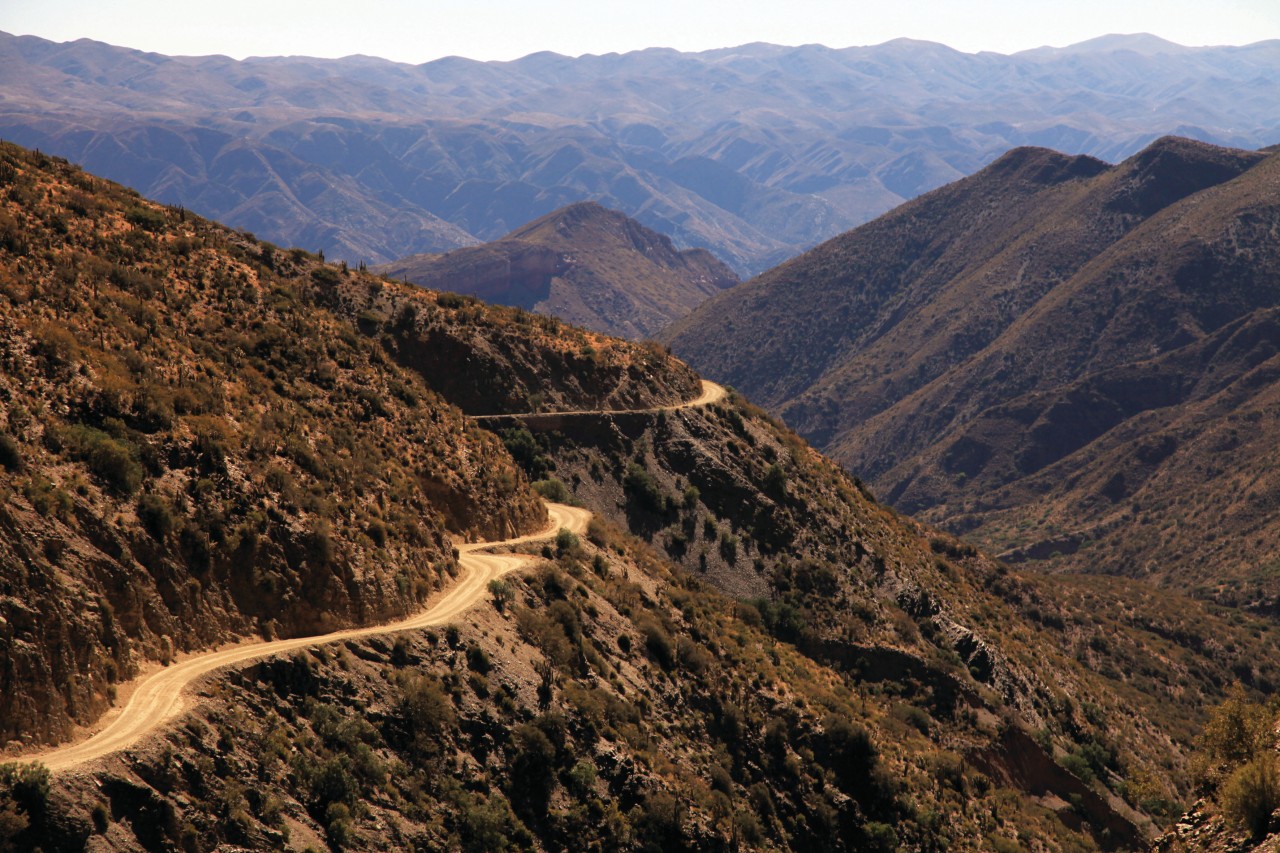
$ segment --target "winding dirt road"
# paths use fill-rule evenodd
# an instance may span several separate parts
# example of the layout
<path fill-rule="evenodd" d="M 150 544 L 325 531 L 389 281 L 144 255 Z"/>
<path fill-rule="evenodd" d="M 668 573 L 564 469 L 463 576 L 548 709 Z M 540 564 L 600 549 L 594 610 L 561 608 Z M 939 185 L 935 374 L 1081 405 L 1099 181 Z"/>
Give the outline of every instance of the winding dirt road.
<path fill-rule="evenodd" d="M 323 635 L 271 641 L 244 642 L 192 656 L 121 686 L 128 699 L 121 709 L 108 713 L 103 727 L 81 741 L 18 757 L 13 760 L 42 762 L 51 772 L 65 771 L 129 747 L 182 713 L 188 706 L 185 689 L 196 679 L 228 666 L 306 648 L 446 624 L 487 597 L 489 582 L 532 561 L 531 557 L 515 554 L 486 554 L 484 550 L 552 538 L 561 528 L 580 534 L 585 533 L 592 513 L 587 510 L 548 502 L 549 524 L 541 531 L 507 540 L 457 545 L 462 572 L 458 581 L 423 612 L 395 623 L 339 631 Z M 723 399 L 728 394 L 722 386 L 702 380 L 702 395 L 691 401 L 636 412 L 650 412 L 708 405 Z M 561 414 L 615 414 L 607 411 L 556 413 Z"/>
<path fill-rule="evenodd" d="M 728 393 L 724 387 L 704 379 L 700 380 L 702 388 L 700 396 L 693 400 L 684 402 L 647 408 L 612 410 L 582 410 L 531 412 L 467 416 L 472 420 L 479 421 L 518 418 L 619 415 L 654 413 L 713 404 L 725 398 Z"/>
<path fill-rule="evenodd" d="M 533 561 L 532 557 L 515 554 L 486 554 L 483 550 L 552 538 L 561 528 L 584 535 L 592 513 L 584 509 L 548 503 L 549 524 L 538 532 L 507 540 L 457 545 L 462 572 L 458 581 L 423 612 L 395 623 L 343 630 L 323 635 L 280 640 L 242 643 L 197 655 L 143 677 L 132 689 L 127 703 L 106 726 L 85 740 L 39 753 L 22 756 L 15 760 L 41 762 L 53 772 L 61 772 L 128 747 L 183 712 L 187 706 L 185 690 L 194 680 L 226 666 L 322 645 L 446 624 L 488 596 L 488 582 Z"/>

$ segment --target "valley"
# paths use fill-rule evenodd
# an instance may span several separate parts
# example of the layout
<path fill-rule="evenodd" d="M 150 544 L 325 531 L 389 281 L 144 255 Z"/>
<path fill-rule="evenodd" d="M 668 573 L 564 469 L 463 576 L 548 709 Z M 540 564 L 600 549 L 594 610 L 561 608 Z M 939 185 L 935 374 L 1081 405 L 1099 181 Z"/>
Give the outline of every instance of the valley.
<path fill-rule="evenodd" d="M 603 336 L 520 310 L 397 283 L 269 244 L 143 199 L 55 159 L 6 145 L 1 289 L 12 324 L 6 351 L 4 478 L 9 535 L 3 537 L 5 696 L 11 755 L 62 742 L 104 716 L 123 681 L 154 662 L 165 675 L 232 641 L 230 655 L 257 655 L 253 642 L 286 640 L 295 651 L 200 678 L 180 717 L 138 743 L 40 783 L 39 771 L 8 764 L 0 784 L 9 843 L 60 848 L 95 843 L 117 849 L 328 844 L 347 848 L 544 846 L 634 837 L 653 844 L 731 846 L 736 835 L 757 846 L 888 849 L 976 837 L 1118 850 L 1153 836 L 1192 790 L 1191 758 L 1200 721 L 1243 666 L 1258 683 L 1280 679 L 1273 628 L 1167 594 L 1112 611 L 1048 588 L 875 501 L 861 484 L 737 394 L 706 383 L 658 347 Z M 489 601 L 441 628 L 384 633 L 465 578 L 472 542 L 539 534 L 544 498 L 589 508 L 585 532 L 520 546 L 531 568 L 501 577 Z M 355 631 L 320 647 L 315 635 Z"/>
<path fill-rule="evenodd" d="M 1277 42 L 1194 50 L 1149 36 L 1115 36 L 1003 56 L 904 40 L 845 50 L 753 44 L 727 49 L 403 64 L 374 59 L 182 57 L 0 33 L 0 136 L 0 209 L 0 850 L 437 850 L 1247 850 L 1274 841 L 1280 677 L 1279 469 L 1280 153 L 1274 144 Z"/>
<path fill-rule="evenodd" d="M 676 351 L 696 367 L 757 399 L 868 482 L 893 505 L 967 537 L 1010 562 L 1030 562 L 1041 568 L 1126 576 L 1273 614 L 1277 591 L 1269 571 L 1276 545 L 1275 516 L 1266 510 L 1272 488 L 1276 279 L 1275 153 L 1229 150 L 1169 137 L 1116 166 L 1038 149 L 1016 149 L 975 176 L 934 192 L 712 300 L 666 334 Z"/>

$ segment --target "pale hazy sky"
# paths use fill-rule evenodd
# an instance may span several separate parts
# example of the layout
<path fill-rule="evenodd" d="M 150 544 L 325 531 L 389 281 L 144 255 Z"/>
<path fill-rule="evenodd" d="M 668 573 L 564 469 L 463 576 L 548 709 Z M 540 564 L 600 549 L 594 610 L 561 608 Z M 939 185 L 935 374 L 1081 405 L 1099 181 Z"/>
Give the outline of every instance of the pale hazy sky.
<path fill-rule="evenodd" d="M 992 50 L 1005 53 L 1047 44 L 1061 46 L 1108 33 L 1148 32 L 1185 45 L 1242 44 L 1280 37 L 1280 0 L 872 0 L 651 0 L 621 4 L 600 0 L 341 0 L 201 0 L 0 0 L 0 30 L 63 41 L 86 37 L 114 44 L 176 55 L 224 54 L 232 56 L 300 54 L 331 57 L 360 53 L 416 63 L 452 54 L 479 59 L 511 59 L 544 49 L 566 54 L 620 52 L 654 46 L 699 50 L 762 41 L 788 45 L 819 43 L 834 47 L 877 44 L 900 36 L 935 41 L 966 51 Z"/>

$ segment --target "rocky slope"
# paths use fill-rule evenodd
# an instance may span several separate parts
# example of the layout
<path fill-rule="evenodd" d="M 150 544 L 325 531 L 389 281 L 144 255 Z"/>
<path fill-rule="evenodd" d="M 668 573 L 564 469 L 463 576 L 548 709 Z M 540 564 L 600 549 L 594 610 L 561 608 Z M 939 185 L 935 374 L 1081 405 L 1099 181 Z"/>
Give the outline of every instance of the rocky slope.
<path fill-rule="evenodd" d="M 444 378 L 431 375 L 450 342 L 474 352 L 463 405 L 524 410 L 535 392 L 520 379 L 571 370 L 575 378 L 542 401 L 574 409 L 605 402 L 653 404 L 696 394 L 690 371 L 655 351 L 611 340 L 582 355 L 594 339 L 551 322 L 441 296 L 325 264 L 301 251 L 286 252 L 173 209 L 160 207 L 58 161 L 7 145 L 0 149 L 0 293 L 5 319 L 0 339 L 0 455 L 2 596 L 0 600 L 0 741 L 63 738 L 73 723 L 89 723 L 111 702 L 115 684 L 149 662 L 246 634 L 307 634 L 410 612 L 457 570 L 447 534 L 486 538 L 537 527 L 545 513 L 503 447 L 439 395 L 459 382 L 456 363 Z"/>
<path fill-rule="evenodd" d="M 961 532 L 1014 559 L 1052 559 L 1053 565 L 1201 585 L 1204 593 L 1269 608 L 1278 591 L 1266 578 L 1277 534 L 1261 509 L 1270 493 L 1270 420 L 1276 271 L 1280 263 L 1273 234 L 1280 213 L 1271 190 L 1280 160 L 1265 153 L 1237 151 L 1169 138 L 1117 166 L 1028 148 L 1012 152 L 978 175 L 934 192 L 710 302 L 669 334 L 676 350 L 696 366 L 758 397 L 838 459 L 864 475 L 895 505 Z"/>
<path fill-rule="evenodd" d="M 429 288 L 471 295 L 487 302 L 520 307 L 605 334 L 632 339 L 649 338 L 720 291 L 739 282 L 735 273 L 703 249 L 677 251 L 669 239 L 616 212 L 587 201 L 565 207 L 512 232 L 500 240 L 439 255 L 417 255 L 372 268 L 377 272 Z"/>
<path fill-rule="evenodd" d="M 303 57 L 170 57 L 84 40 L 64 44 L 0 34 L 0 137 L 70 158 L 97 173 L 286 245 L 323 249 L 332 259 L 374 263 L 491 240 L 574 201 L 594 199 L 674 238 L 678 247 L 707 247 L 741 274 L 759 272 L 928 190 L 970 174 L 1013 146 L 1038 145 L 1115 160 L 1129 156 L 1161 134 L 1175 133 L 1242 148 L 1275 143 L 1280 108 L 1273 96 L 1280 43 L 1189 49 L 1148 36 L 1118 36 L 1013 55 L 965 54 L 937 44 L 906 40 L 840 49 L 752 44 L 695 54 L 662 49 L 573 58 L 543 52 L 510 62 L 474 62 L 456 56 L 413 66 L 360 55 L 332 61 Z"/>
<path fill-rule="evenodd" d="M 446 531 L 486 536 L 536 520 L 531 491 L 585 503 L 599 516 L 583 540 L 563 534 L 541 548 L 542 568 L 492 587 L 495 602 L 453 628 L 324 648 L 210 679 L 190 717 L 141 747 L 49 781 L 37 769 L 0 765 L 0 846 L 53 849 L 490 849 L 519 848 L 939 850 L 970 844 L 1001 850 L 1135 849 L 1192 795 L 1191 745 L 1207 709 L 1239 677 L 1264 690 L 1280 682 L 1274 626 L 1171 595 L 1020 577 L 969 546 L 895 514 L 788 430 L 736 396 L 704 409 L 561 417 L 555 430 L 533 432 L 512 416 L 492 434 L 465 424 L 451 398 L 487 389 L 507 412 L 535 396 L 569 410 L 600 400 L 638 407 L 681 397 L 693 375 L 658 350 L 571 329 L 548 318 L 375 279 L 152 205 L 56 161 L 6 146 L 3 296 L 15 344 L 6 350 L 3 543 L 5 715 L 25 736 L 55 738 L 104 707 L 110 683 L 142 661 L 258 630 L 303 631 L 308 621 L 336 624 L 409 609 L 451 573 Z M 448 344 L 458 357 L 424 362 Z"/>

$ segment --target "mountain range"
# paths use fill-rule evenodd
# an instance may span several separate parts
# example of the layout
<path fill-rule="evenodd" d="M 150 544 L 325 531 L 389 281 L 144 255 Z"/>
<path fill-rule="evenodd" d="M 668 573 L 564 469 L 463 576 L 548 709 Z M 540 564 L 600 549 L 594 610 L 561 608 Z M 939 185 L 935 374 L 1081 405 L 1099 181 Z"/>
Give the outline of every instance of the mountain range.
<path fill-rule="evenodd" d="M 633 339 L 648 338 L 687 314 L 712 295 L 739 282 L 734 272 L 703 249 L 676 250 L 670 239 L 594 202 L 581 202 L 553 212 L 494 242 L 435 255 L 418 255 L 374 267 L 372 271 L 430 288 L 467 294 L 495 303 L 552 315 L 570 323 L 607 334 Z"/>
<path fill-rule="evenodd" d="M 0 844 L 19 849 L 269 849 L 284 846 L 477 850 L 600 846 L 884 850 L 962 847 L 1130 850 L 1143 846 L 1195 791 L 1195 736 L 1234 678 L 1266 691 L 1280 683 L 1280 647 L 1273 622 L 1128 580 L 1020 575 L 970 545 L 894 512 L 830 460 L 736 393 L 696 407 L 697 376 L 659 347 L 610 338 L 521 310 L 404 284 L 266 242 L 152 201 L 49 156 L 0 144 L 0 299 L 7 322 L 0 340 L 0 717 L 8 755 L 83 736 L 139 671 L 235 642 L 383 623 L 462 582 L 454 542 L 536 531 L 544 522 L 538 495 L 577 503 L 594 517 L 584 532 L 521 545 L 537 565 L 488 587 L 493 598 L 445 627 L 313 646 L 214 675 L 195 686 L 182 719 L 123 752 L 50 777 L 37 767 L 0 764 Z M 1240 153 L 1213 152 L 1220 166 L 1248 171 Z"/>
<path fill-rule="evenodd" d="M 756 44 L 692 54 L 661 49 L 575 58 L 540 52 L 512 62 L 479 62 L 453 57 L 411 66 L 360 55 L 342 59 L 171 57 L 84 40 L 59 44 L 31 36 L 1 35 L 0 40 L 0 136 L 73 160 L 159 200 L 214 217 L 278 243 L 325 251 L 330 259 L 375 263 L 492 240 L 570 203 L 592 199 L 673 237 L 678 248 L 706 247 L 741 274 L 757 273 L 930 189 L 972 173 L 1016 145 L 1039 145 L 1114 161 L 1127 157 L 1164 133 L 1176 133 L 1223 145 L 1252 148 L 1277 142 L 1280 42 L 1241 47 L 1187 48 L 1144 35 L 1109 36 L 1065 48 L 1043 48 L 1011 55 L 962 53 L 938 44 L 899 40 L 876 46 L 839 49 Z"/>
<path fill-rule="evenodd" d="M 1274 613 L 1280 592 L 1276 584 L 1275 446 L 1280 296 L 1280 204 L 1275 193 L 1280 154 L 1223 148 L 1166 137 L 1117 165 L 1042 149 L 1015 149 L 973 176 L 934 191 L 711 300 L 668 334 L 674 349 L 699 369 L 757 399 L 867 481 L 893 505 L 967 536 L 1010 561 L 1031 560 L 1053 568 L 1138 577 Z"/>

